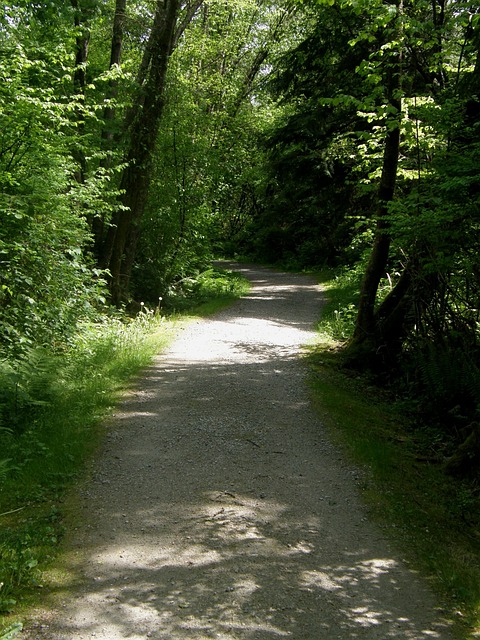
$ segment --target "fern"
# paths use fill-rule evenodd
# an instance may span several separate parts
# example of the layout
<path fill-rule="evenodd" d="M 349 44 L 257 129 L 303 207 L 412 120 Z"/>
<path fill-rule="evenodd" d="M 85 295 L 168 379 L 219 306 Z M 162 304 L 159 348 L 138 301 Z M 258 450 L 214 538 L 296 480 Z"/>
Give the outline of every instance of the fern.
<path fill-rule="evenodd" d="M 0 483 L 4 480 L 11 468 L 10 464 L 8 464 L 12 461 L 9 459 L 3 459 L 5 460 L 0 460 Z"/>
<path fill-rule="evenodd" d="M 49 355 L 42 348 L 31 350 L 21 358 L 11 363 L 4 361 L 0 361 L 0 424 L 8 425 L 9 430 L 19 433 L 24 430 L 26 426 L 30 426 L 36 410 L 50 403 L 58 371 L 55 358 Z"/>

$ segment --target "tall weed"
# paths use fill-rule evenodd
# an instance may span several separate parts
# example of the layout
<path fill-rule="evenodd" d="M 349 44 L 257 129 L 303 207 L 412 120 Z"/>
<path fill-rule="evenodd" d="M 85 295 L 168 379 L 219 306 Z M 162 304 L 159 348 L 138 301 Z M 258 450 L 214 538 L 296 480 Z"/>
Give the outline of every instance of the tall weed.
<path fill-rule="evenodd" d="M 99 422 L 116 400 L 119 391 L 133 374 L 167 343 L 173 322 L 146 310 L 133 319 L 124 322 L 118 317 L 106 319 L 100 324 L 84 325 L 66 353 L 53 355 L 41 349 L 32 350 L 18 361 L 11 363 L 3 362 L 0 371 L 3 391 L 1 409 L 4 425 L 0 431 L 0 615 L 13 609 L 25 590 L 35 588 L 38 569 L 46 560 L 62 533 L 60 519 L 54 505 L 66 487 L 81 470 L 86 459 L 93 451 L 100 438 Z"/>

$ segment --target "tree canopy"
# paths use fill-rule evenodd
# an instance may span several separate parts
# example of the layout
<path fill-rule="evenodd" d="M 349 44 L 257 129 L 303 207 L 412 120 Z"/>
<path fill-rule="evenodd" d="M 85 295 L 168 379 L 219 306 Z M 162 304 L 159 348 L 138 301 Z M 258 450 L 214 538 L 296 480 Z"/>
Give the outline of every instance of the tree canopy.
<path fill-rule="evenodd" d="M 360 264 L 365 276 L 359 294 L 356 328 L 344 352 L 349 363 L 391 379 L 400 369 L 419 394 L 427 391 L 433 406 L 440 396 L 448 411 L 462 405 L 473 424 L 478 418 L 480 378 L 478 341 L 480 278 L 478 251 L 478 129 L 480 121 L 480 12 L 475 3 L 444 0 L 303 0 L 72 0 L 66 3 L 21 1 L 4 4 L 0 20 L 0 262 L 0 317 L 2 354 L 15 358 L 36 345 L 64 349 L 80 320 L 101 314 L 110 303 L 120 308 L 134 299 L 154 303 L 182 287 L 184 279 L 203 270 L 213 257 L 243 255 L 298 268 Z"/>

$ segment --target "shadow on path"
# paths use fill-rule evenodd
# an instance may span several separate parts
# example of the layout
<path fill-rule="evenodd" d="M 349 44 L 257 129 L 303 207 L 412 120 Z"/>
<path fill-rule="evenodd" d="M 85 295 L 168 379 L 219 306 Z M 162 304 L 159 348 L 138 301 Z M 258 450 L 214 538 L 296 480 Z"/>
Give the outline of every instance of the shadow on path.
<path fill-rule="evenodd" d="M 310 409 L 303 368 L 296 357 L 300 346 L 313 336 L 310 328 L 319 315 L 321 293 L 312 279 L 243 267 L 255 286 L 250 295 L 214 318 L 189 327 L 167 353 L 156 360 L 119 408 L 93 480 L 84 497 L 85 526 L 79 531 L 71 552 L 72 574 L 76 580 L 59 596 L 66 606 L 32 637 L 53 639 L 120 639 L 203 640 L 208 638 L 257 640 L 316 640 L 449 638 L 447 628 L 422 582 L 395 556 L 381 535 L 367 520 L 357 494 L 357 474 L 328 442 L 316 415 Z"/>

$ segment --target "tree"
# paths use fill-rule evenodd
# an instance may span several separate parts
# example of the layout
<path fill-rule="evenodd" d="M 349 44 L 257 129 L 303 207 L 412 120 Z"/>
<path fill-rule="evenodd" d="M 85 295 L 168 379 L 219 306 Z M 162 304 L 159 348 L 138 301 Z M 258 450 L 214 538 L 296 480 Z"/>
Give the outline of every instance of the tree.
<path fill-rule="evenodd" d="M 378 30 L 390 17 L 380 10 L 376 13 L 359 11 L 349 3 L 324 3 L 320 10 L 314 5 L 303 17 L 305 38 L 297 46 L 278 60 L 269 83 L 273 96 L 281 102 L 284 115 L 279 118 L 266 140 L 270 163 L 270 175 L 262 212 L 257 221 L 255 242 L 259 251 L 270 260 L 277 258 L 293 261 L 298 266 L 327 264 L 334 265 L 345 259 L 356 225 L 368 226 L 367 216 L 373 197 L 371 184 L 366 183 L 378 165 L 378 135 L 374 135 L 373 121 L 361 114 L 376 113 L 383 104 L 382 88 L 372 74 L 358 72 L 378 47 L 379 35 L 372 39 L 362 36 L 369 28 Z M 362 245 L 360 241 L 351 255 L 358 255 Z M 358 152 L 364 148 L 363 158 Z"/>
<path fill-rule="evenodd" d="M 205 267 L 215 249 L 222 248 L 227 241 L 236 246 L 256 204 L 256 186 L 262 175 L 262 156 L 258 150 L 257 139 L 271 115 L 271 107 L 262 99 L 259 85 L 268 69 L 271 57 L 282 44 L 279 34 L 288 32 L 288 24 L 293 15 L 290 9 L 264 0 L 243 0 L 227 3 L 218 1 L 205 4 L 193 19 L 172 57 L 168 76 L 167 101 L 155 162 L 152 193 L 143 222 L 143 231 L 135 273 L 135 295 L 154 300 L 164 296 L 170 285 Z"/>
<path fill-rule="evenodd" d="M 6 20 L 0 27 L 0 72 L 2 79 L 0 90 L 0 213 L 2 220 L 0 231 L 0 299 L 1 353 L 17 357 L 35 345 L 64 346 L 75 329 L 78 321 L 94 313 L 94 305 L 102 298 L 101 281 L 84 258 L 83 251 L 89 240 L 88 228 L 80 210 L 85 197 L 84 187 L 74 181 L 75 165 L 70 154 L 76 134 L 72 130 L 71 114 L 76 108 L 76 101 L 71 98 L 72 78 L 65 75 L 65 70 L 71 66 L 74 36 L 69 7 L 59 12 L 49 3 L 23 3 L 6 9 Z"/>
<path fill-rule="evenodd" d="M 111 277 L 110 286 L 112 301 L 118 305 L 127 297 L 140 229 L 140 223 L 146 205 L 151 178 L 153 154 L 164 106 L 165 94 L 165 85 L 168 61 L 173 49 L 177 20 L 180 4 L 177 0 L 167 0 L 163 2 L 159 0 L 156 5 L 153 23 L 137 78 L 139 103 L 128 113 L 129 127 L 129 145 L 126 157 L 127 166 L 123 173 L 120 188 L 122 192 L 122 208 L 114 215 L 112 227 L 113 233 L 108 237 L 103 256 L 104 263 L 109 265 Z"/>
<path fill-rule="evenodd" d="M 376 228 L 374 243 L 366 269 L 361 289 L 355 330 L 350 348 L 354 349 L 361 345 L 371 343 L 370 349 L 378 349 L 378 339 L 374 314 L 375 305 L 379 283 L 383 276 L 388 262 L 391 238 L 387 228 L 385 219 L 388 212 L 388 205 L 393 199 L 397 176 L 397 170 L 400 147 L 400 132 L 402 112 L 402 51 L 404 46 L 402 34 L 403 0 L 396 0 L 392 5 L 395 9 L 392 32 L 393 40 L 387 44 L 392 45 L 382 67 L 385 75 L 386 98 L 385 109 L 387 116 L 385 123 L 385 137 L 381 175 L 378 190 L 378 198 Z"/>
<path fill-rule="evenodd" d="M 432 255 L 458 255 L 463 242 L 451 243 L 452 237 L 439 233 L 441 224 L 444 230 L 450 228 L 440 207 L 434 205 L 445 184 L 452 185 L 451 179 L 438 183 L 439 158 L 445 164 L 445 151 L 452 167 L 452 124 L 438 117 L 442 110 L 446 119 L 452 117 L 452 105 L 460 106 L 458 99 L 458 83 L 462 59 L 469 54 L 464 44 L 457 63 L 457 78 L 446 72 L 446 64 L 458 58 L 455 47 L 462 25 L 461 10 L 445 3 L 423 3 L 421 7 L 409 8 L 405 16 L 404 51 L 409 54 L 404 63 L 405 84 L 410 94 L 406 99 L 409 110 L 409 120 L 402 123 L 405 136 L 403 147 L 401 194 L 398 202 L 391 202 L 383 211 L 381 227 L 389 226 L 387 232 L 378 234 L 369 265 L 379 264 L 372 286 L 367 286 L 370 274 L 368 268 L 360 303 L 356 329 L 349 353 L 354 357 L 377 354 L 389 366 L 396 361 L 410 338 L 413 329 L 422 327 L 430 313 L 432 304 L 443 286 L 446 262 L 438 262 L 436 268 L 432 268 Z M 376 261 L 376 248 L 383 239 L 385 247 L 393 239 L 395 251 L 402 251 L 401 275 L 396 285 L 382 303 L 375 309 L 376 290 L 380 279 L 387 266 L 387 260 Z M 420 34 L 425 37 L 425 24 L 429 25 L 427 45 L 420 51 Z M 404 234 L 406 226 L 412 231 L 406 243 Z M 464 43 L 468 42 L 470 26 L 467 26 Z M 448 252 L 444 249 L 446 241 L 449 245 Z M 427 144 L 427 130 L 431 141 Z M 423 179 L 428 175 L 429 185 Z M 430 228 L 424 225 L 428 218 Z"/>

